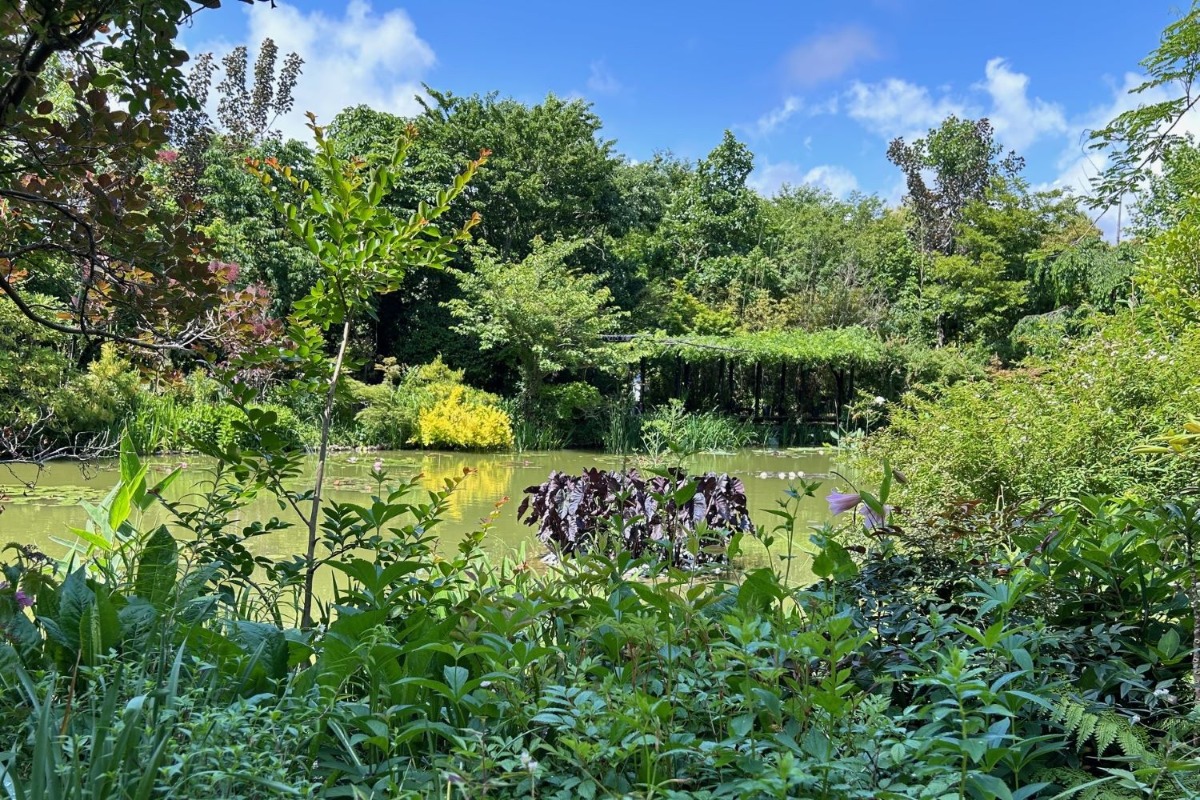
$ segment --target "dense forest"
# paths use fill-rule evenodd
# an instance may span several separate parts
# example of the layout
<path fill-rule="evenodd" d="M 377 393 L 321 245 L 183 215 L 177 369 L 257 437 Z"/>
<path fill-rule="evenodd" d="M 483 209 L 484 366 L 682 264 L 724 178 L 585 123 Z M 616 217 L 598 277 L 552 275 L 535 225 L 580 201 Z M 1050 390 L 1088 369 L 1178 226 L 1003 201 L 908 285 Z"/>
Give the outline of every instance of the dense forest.
<path fill-rule="evenodd" d="M 1200 5 L 1181 13 L 1146 60 L 1132 107 L 1089 135 L 1104 165 L 1086 197 L 1035 189 L 987 120 L 950 117 L 924 135 L 886 148 L 907 189 L 900 204 L 795 185 L 766 198 L 750 188 L 754 154 L 728 131 L 704 159 L 624 159 L 587 102 L 549 97 L 537 104 L 425 88 L 422 113 L 406 119 L 361 106 L 311 124 L 311 141 L 284 141 L 272 123 L 291 110 L 304 63 L 265 41 L 253 63 L 242 46 L 219 61 L 180 49 L 178 31 L 193 14 L 228 13 L 217 0 L 18 0 L 0 7 L 0 464 L 18 483 L 0 490 L 0 796 L 15 800 L 183 797 L 428 798 L 1190 798 L 1200 796 L 1200 379 L 1200 146 L 1185 131 L 1200 62 Z M 567 446 L 622 453 L 574 475 L 555 469 L 514 505 L 543 550 L 501 557 L 483 547 L 508 497 L 455 545 L 440 537 L 472 469 L 430 487 L 372 455 L 334 495 L 329 470 L 336 447 L 552 451 Z M 108 482 L 49 553 L 5 514 L 6 491 L 33 491 L 45 467 L 67 457 L 92 465 Z M 820 477 L 785 471 L 769 525 L 755 524 L 743 474 L 691 473 L 699 451 L 838 444 L 838 469 Z M 1120 243 L 1107 241 L 1096 223 L 1119 206 Z M 301 545 L 283 554 L 256 545 L 289 530 Z M 812 501 L 828 506 L 824 523 L 806 525 Z M 152 455 L 182 452 L 195 462 L 171 464 Z M 171 487 L 198 474 L 187 495 Z"/>
<path fill-rule="evenodd" d="M 411 270 L 356 321 L 348 343 L 354 396 L 338 403 L 338 437 L 345 445 L 497 447 L 510 443 L 505 436 L 458 442 L 419 433 L 414 385 L 437 383 L 427 405 L 457 379 L 466 402 L 505 407 L 521 447 L 610 445 L 603 434 L 625 410 L 601 399 L 626 396 L 636 375 L 641 412 L 678 398 L 686 407 L 765 423 L 759 438 L 784 444 L 829 441 L 829 431 L 861 427 L 854 402 L 881 396 L 893 401 L 915 385 L 949 384 L 1053 347 L 1092 314 L 1137 301 L 1131 277 L 1142 237 L 1114 246 L 1104 240 L 1077 197 L 1029 188 L 1019 154 L 1003 151 L 987 121 L 950 118 L 918 141 L 894 141 L 887 152 L 909 187 L 900 208 L 859 193 L 843 199 L 808 186 L 785 187 L 769 199 L 749 188 L 754 154 L 729 132 L 697 163 L 664 153 L 640 163 L 623 158 L 586 102 L 549 97 L 534 107 L 493 95 L 464 97 L 428 89 L 424 113 L 408 120 L 360 106 L 321 122 L 337 156 L 372 164 L 390 159 L 397 136 L 410 137 L 401 175 L 380 200 L 381 207 L 402 217 L 415 210 L 483 150 L 492 153 L 445 221 L 457 228 L 477 213 L 472 240 L 438 270 Z M 182 211 L 191 235 L 201 237 L 229 292 L 250 293 L 263 334 L 287 320 L 322 277 L 314 256 L 288 229 L 279 206 L 245 163 L 267 160 L 317 182 L 313 148 L 272 133 L 271 120 L 289 107 L 302 64 L 267 41 L 254 64 L 240 47 L 219 62 L 201 55 L 184 80 L 198 106 L 164 114 L 166 141 L 133 165 L 147 203 Z M 184 449 L 187 437 L 220 424 L 192 357 L 170 352 L 105 357 L 99 342 L 109 333 L 136 338 L 156 329 L 154 321 L 110 315 L 87 341 L 28 328 L 10 304 L 3 332 L 14 364 L 5 369 L 4 406 L 41 420 L 64 443 L 135 417 L 145 451 Z M 77 258 L 42 247 L 13 262 L 24 276 L 18 288 L 48 309 L 70 309 L 80 290 Z M 288 408 L 300 429 L 312 410 L 276 390 L 287 374 L 256 374 L 260 402 Z M 228 355 L 218 336 L 194 340 L 216 364 Z M 66 108 L 68 88 L 61 77 L 46 102 Z M 152 385 L 160 400 L 138 400 L 136 385 Z M 1149 208 L 1137 218 L 1144 228 L 1157 225 Z"/>

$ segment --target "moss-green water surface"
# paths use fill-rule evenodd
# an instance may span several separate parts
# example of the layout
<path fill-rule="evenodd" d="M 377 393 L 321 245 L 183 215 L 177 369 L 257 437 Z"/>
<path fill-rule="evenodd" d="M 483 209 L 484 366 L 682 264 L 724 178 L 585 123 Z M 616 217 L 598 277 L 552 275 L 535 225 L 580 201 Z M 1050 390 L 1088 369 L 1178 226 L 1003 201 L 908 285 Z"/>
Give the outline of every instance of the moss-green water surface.
<path fill-rule="evenodd" d="M 552 470 L 576 473 L 593 466 L 612 469 L 638 465 L 614 456 L 578 451 L 560 451 L 513 454 L 476 454 L 400 451 L 377 453 L 338 453 L 331 456 L 326 496 L 343 501 L 361 502 L 376 487 L 369 474 L 375 460 L 380 458 L 391 476 L 398 479 L 418 475 L 426 488 L 442 487 L 446 478 L 473 469 L 452 498 L 448 516 L 438 530 L 440 547 L 447 552 L 507 498 L 485 540 L 485 548 L 495 557 L 525 552 L 533 557 L 543 552 L 533 529 L 518 522 L 516 511 L 525 488 L 543 482 Z M 68 529 L 83 526 L 87 518 L 79 501 L 99 502 L 117 480 L 116 462 L 54 462 L 40 472 L 22 464 L 0 474 L 0 543 L 34 544 L 51 555 L 62 555 L 74 540 Z M 806 450 L 744 450 L 729 454 L 702 454 L 689 458 L 684 466 L 691 472 L 715 471 L 731 473 L 743 479 L 755 524 L 772 529 L 780 520 L 765 511 L 774 508 L 791 482 L 801 477 L 824 479 L 834 467 L 829 452 Z M 151 482 L 183 464 L 184 472 L 168 491 L 173 499 L 202 492 L 210 464 L 201 457 L 151 458 Z M 258 554 L 282 559 L 304 550 L 305 531 L 296 524 L 290 529 L 254 539 L 249 546 Z M 242 521 L 273 518 L 292 519 L 265 493 L 241 510 Z M 807 542 L 806 528 L 828 520 L 827 507 L 820 497 L 802 501 L 799 548 Z M 744 566 L 764 562 L 767 556 L 760 544 L 753 542 L 746 547 Z M 807 557 L 793 565 L 793 578 L 809 575 Z M 141 521 L 147 526 L 166 520 L 163 516 Z M 775 548 L 781 552 L 787 543 L 780 541 Z M 824 489 L 839 481 L 831 477 Z"/>

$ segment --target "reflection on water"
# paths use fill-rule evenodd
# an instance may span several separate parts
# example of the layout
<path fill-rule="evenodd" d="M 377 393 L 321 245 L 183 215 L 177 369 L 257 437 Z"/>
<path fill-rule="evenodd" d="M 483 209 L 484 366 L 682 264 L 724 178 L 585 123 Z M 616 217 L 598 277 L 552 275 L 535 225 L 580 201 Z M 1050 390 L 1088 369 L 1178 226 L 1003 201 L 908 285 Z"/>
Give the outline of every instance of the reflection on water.
<path fill-rule="evenodd" d="M 518 523 L 515 513 L 525 488 L 543 482 L 552 469 L 575 473 L 592 466 L 617 470 L 623 466 L 620 457 L 577 451 L 561 451 L 518 454 L 472 454 L 400 451 L 363 454 L 336 453 L 331 456 L 327 495 L 335 500 L 361 502 L 375 487 L 369 473 L 376 458 L 382 459 L 390 475 L 397 480 L 420 474 L 420 484 L 428 489 L 441 488 L 447 478 L 463 474 L 465 467 L 473 470 L 452 497 L 448 517 L 438 529 L 442 550 L 447 551 L 494 510 L 497 502 L 508 498 L 484 544 L 493 556 L 511 554 L 524 547 L 532 554 L 540 550 L 532 529 Z M 82 527 L 87 517 L 78 502 L 98 502 L 117 480 L 116 463 L 78 464 L 64 462 L 49 465 L 39 476 L 33 467 L 15 466 L 15 476 L 0 471 L 0 543 L 35 544 L 54 555 L 71 544 L 70 527 Z M 827 452 L 746 450 L 731 454 L 700 454 L 686 463 L 690 472 L 728 472 L 744 479 L 754 522 L 772 528 L 779 520 L 764 511 L 776 507 L 790 481 L 802 476 L 823 478 L 831 468 L 831 456 Z M 167 493 L 175 500 L 204 491 L 208 477 L 206 460 L 185 457 L 152 459 L 152 474 L 164 475 L 180 463 L 187 463 L 183 473 Z M 298 524 L 284 531 L 255 539 L 250 548 L 257 554 L 277 558 L 303 552 L 305 534 Z M 295 521 L 271 496 L 262 495 L 247 505 L 240 514 L 242 522 L 275 517 Z M 829 514 L 821 497 L 801 503 L 802 540 L 806 527 L 824 522 Z M 749 543 L 746 555 L 747 564 L 764 563 L 767 557 L 759 543 Z M 154 525 L 167 520 L 159 509 L 142 521 L 142 525 Z M 36 488 L 29 490 L 20 483 L 36 479 Z M 792 570 L 808 573 L 806 561 Z"/>

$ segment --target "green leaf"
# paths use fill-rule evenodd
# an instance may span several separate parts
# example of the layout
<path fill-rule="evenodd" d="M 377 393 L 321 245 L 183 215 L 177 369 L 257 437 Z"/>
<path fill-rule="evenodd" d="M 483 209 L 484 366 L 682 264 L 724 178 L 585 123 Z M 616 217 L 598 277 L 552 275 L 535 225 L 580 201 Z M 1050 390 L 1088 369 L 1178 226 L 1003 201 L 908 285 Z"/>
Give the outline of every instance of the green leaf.
<path fill-rule="evenodd" d="M 98 663 L 101 657 L 117 646 L 121 638 L 121 624 L 115 607 L 109 598 L 106 590 L 101 589 L 93 593 L 95 601 L 87 610 L 80 622 L 79 651 L 84 663 L 91 665 Z"/>
<path fill-rule="evenodd" d="M 112 550 L 112 543 L 102 536 L 84 529 L 71 527 L 69 531 L 90 546 L 103 552 L 108 552 Z"/>
<path fill-rule="evenodd" d="M 80 631 L 81 623 L 87 613 L 95 604 L 95 593 L 88 587 L 84 568 L 80 567 L 68 575 L 59 590 L 59 606 L 57 620 L 58 626 L 66 640 L 72 643 L 70 647 L 77 648 L 80 641 Z"/>
<path fill-rule="evenodd" d="M 151 535 L 146 543 L 137 566 L 134 588 L 134 593 L 161 610 L 167 603 L 176 583 L 179 561 L 177 544 L 165 525 L 161 525 Z"/>
<path fill-rule="evenodd" d="M 972 773 L 967 778 L 966 782 L 968 786 L 977 790 L 972 796 L 983 798 L 995 798 L 999 800 L 1013 800 L 1012 792 L 1004 781 L 994 776 L 980 773 Z"/>

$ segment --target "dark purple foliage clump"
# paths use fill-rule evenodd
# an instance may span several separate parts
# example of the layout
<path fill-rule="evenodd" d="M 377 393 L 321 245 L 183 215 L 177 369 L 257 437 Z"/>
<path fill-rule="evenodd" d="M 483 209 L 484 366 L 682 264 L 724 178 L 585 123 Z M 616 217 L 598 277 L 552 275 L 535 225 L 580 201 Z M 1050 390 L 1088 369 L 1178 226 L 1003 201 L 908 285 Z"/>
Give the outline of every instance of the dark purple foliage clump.
<path fill-rule="evenodd" d="M 636 469 L 625 472 L 609 471 L 592 468 L 577 476 L 555 471 L 544 484 L 527 488 L 517 513 L 521 522 L 537 527 L 540 541 L 563 555 L 578 555 L 599 550 L 613 556 L 622 549 L 636 558 L 644 556 L 670 557 L 672 565 L 688 567 L 725 560 L 726 547 L 733 534 L 753 531 L 748 508 L 743 481 L 725 474 L 688 475 L 682 468 L 644 478 Z"/>

